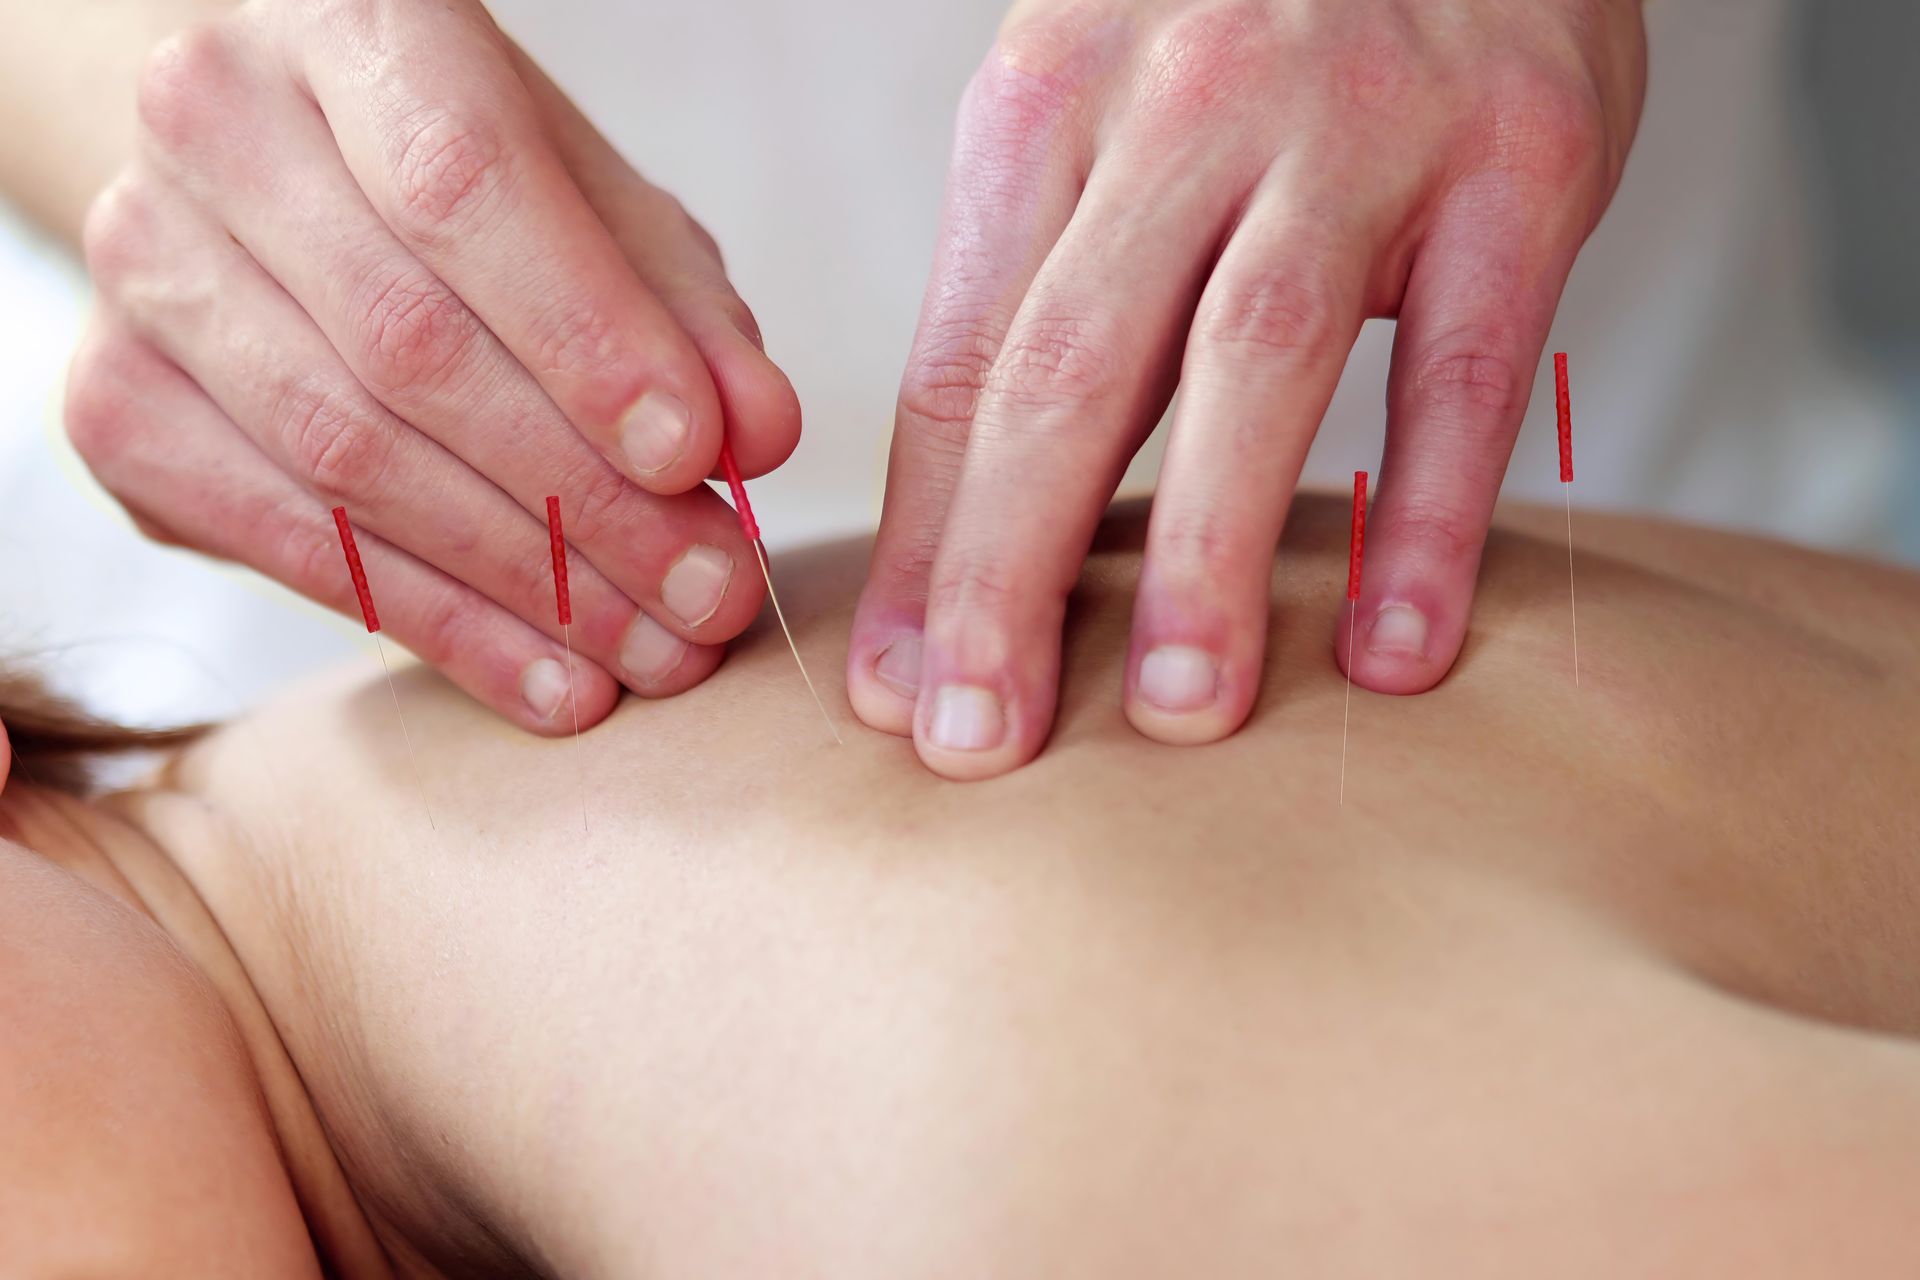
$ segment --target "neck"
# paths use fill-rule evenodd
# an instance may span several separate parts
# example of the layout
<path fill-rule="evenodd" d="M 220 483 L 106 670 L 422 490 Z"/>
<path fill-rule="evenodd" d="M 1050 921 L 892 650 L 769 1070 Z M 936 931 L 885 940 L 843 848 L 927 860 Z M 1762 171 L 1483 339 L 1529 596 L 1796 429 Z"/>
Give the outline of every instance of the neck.
<path fill-rule="evenodd" d="M 252 979 L 189 875 L 146 831 L 139 817 L 146 798 L 135 794 L 90 804 L 66 795 L 17 784 L 8 788 L 0 811 L 0 829 L 10 829 L 18 841 L 110 896 L 120 899 L 154 920 L 207 978 L 238 1029 L 263 1098 L 284 1165 L 319 1252 L 335 1274 L 350 1280 L 390 1280 L 396 1273 L 359 1204 Z"/>

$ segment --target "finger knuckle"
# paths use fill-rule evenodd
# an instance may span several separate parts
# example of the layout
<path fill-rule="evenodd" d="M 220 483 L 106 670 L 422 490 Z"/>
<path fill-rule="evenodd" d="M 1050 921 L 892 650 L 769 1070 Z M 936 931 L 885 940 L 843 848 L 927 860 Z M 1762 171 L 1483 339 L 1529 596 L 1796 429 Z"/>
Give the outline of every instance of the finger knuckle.
<path fill-rule="evenodd" d="M 133 339 L 99 339 L 82 346 L 69 371 L 63 407 L 63 421 L 76 452 L 98 473 L 129 457 L 137 443 L 143 419 L 133 411 L 138 394 L 139 365 Z"/>
<path fill-rule="evenodd" d="M 1333 354 L 1343 327 L 1335 292 L 1314 268 L 1291 263 L 1278 263 L 1253 269 L 1227 281 L 1217 295 L 1204 303 L 1195 328 L 1203 344 L 1234 354 L 1314 362 Z"/>
<path fill-rule="evenodd" d="M 1249 85 L 1261 82 L 1259 69 L 1270 57 L 1272 21 L 1268 5 L 1250 0 L 1227 0 L 1190 9 L 1168 23 L 1149 45 L 1138 110 L 1150 120 L 1177 129 L 1213 115 L 1240 97 Z"/>
<path fill-rule="evenodd" d="M 999 350 L 998 335 L 986 321 L 970 317 L 948 321 L 930 321 L 923 329 L 900 390 L 899 407 L 920 429 L 962 439 L 973 416 L 982 388 L 986 385 Z"/>
<path fill-rule="evenodd" d="M 1600 171 L 1604 161 L 1606 138 L 1602 109 L 1594 91 L 1559 73 L 1525 67 L 1502 72 L 1490 89 L 1486 114 L 1487 144 L 1496 168 L 1550 190 L 1568 186 Z"/>
<path fill-rule="evenodd" d="M 611 467 L 600 466 L 589 474 L 574 480 L 569 488 L 567 526 L 569 540 L 580 546 L 605 545 L 633 526 L 637 507 L 635 487 Z"/>
<path fill-rule="evenodd" d="M 179 153 L 203 141 L 214 140 L 231 124 L 231 97 L 238 80 L 236 53 L 227 30 L 219 23 L 204 23 L 184 29 L 162 41 L 146 59 L 139 78 L 137 93 L 138 118 L 147 137 L 164 153 Z"/>
<path fill-rule="evenodd" d="M 617 360 L 625 349 L 622 330 L 595 301 L 564 296 L 552 302 L 540 318 L 538 328 L 540 335 L 536 357 L 543 371 L 573 377 L 591 377 L 606 369 Z"/>
<path fill-rule="evenodd" d="M 254 526 L 267 564 L 284 568 L 284 581 L 342 609 L 352 609 L 354 597 L 351 582 L 344 570 L 342 547 L 332 522 L 308 509 L 299 513 L 278 505 L 260 514 Z"/>
<path fill-rule="evenodd" d="M 487 635 L 497 607 L 472 594 L 463 591 L 449 593 L 428 603 L 420 616 L 418 624 L 405 639 L 408 647 L 430 666 L 444 667 L 453 659 L 474 652 L 482 637 Z"/>
<path fill-rule="evenodd" d="M 1215 570 L 1227 563 L 1243 543 L 1224 512 L 1206 504 L 1182 503 L 1175 510 L 1155 513 L 1152 558 L 1162 566 L 1180 566 L 1184 571 L 1197 573 Z"/>
<path fill-rule="evenodd" d="M 598 299 L 562 295 L 549 304 L 534 326 L 537 335 L 532 358 L 537 374 L 566 381 L 574 404 L 595 421 L 614 421 L 645 390 L 647 370 L 638 358 L 630 330 L 615 322 Z"/>
<path fill-rule="evenodd" d="M 873 582 L 879 586 L 882 597 L 901 606 L 925 606 L 929 596 L 933 570 L 938 558 L 941 531 L 937 523 L 929 523 L 891 541 L 884 551 L 876 550 L 871 576 Z"/>
<path fill-rule="evenodd" d="M 155 239 L 152 193 L 144 181 L 125 173 L 102 190 L 89 207 L 82 229 L 83 253 L 93 280 L 103 293 L 114 293 L 132 270 L 152 259 Z"/>
<path fill-rule="evenodd" d="M 362 497 L 379 488 L 390 464 L 396 440 L 391 428 L 365 409 L 351 393 L 305 381 L 286 391 L 279 413 L 286 450 L 301 474 L 322 494 L 331 498 Z"/>
<path fill-rule="evenodd" d="M 442 106 L 413 113 L 396 129 L 392 167 L 398 227 L 404 238 L 417 245 L 437 245 L 467 232 L 509 193 L 512 170 L 497 126 Z"/>
<path fill-rule="evenodd" d="M 1121 377 L 1118 340 L 1104 325 L 1074 312 L 1054 310 L 1036 316 L 1020 325 L 1002 350 L 989 378 L 990 390 L 1016 407 L 1054 408 L 1068 403 L 1091 405 L 1110 397 Z"/>
<path fill-rule="evenodd" d="M 1441 430 L 1451 423 L 1479 423 L 1486 419 L 1503 420 L 1523 408 L 1528 386 L 1512 358 L 1502 353 L 1510 348 L 1508 341 L 1468 338 L 1440 342 L 1418 360 L 1410 385 L 1416 401 Z"/>
<path fill-rule="evenodd" d="M 1014 612 L 1023 595 L 1021 578 L 1012 566 L 999 559 L 980 555 L 956 557 L 949 553 L 935 562 L 930 586 L 929 607 L 945 612 L 950 617 L 1005 617 Z"/>
<path fill-rule="evenodd" d="M 1413 559 L 1431 562 L 1450 562 L 1477 551 L 1485 528 L 1484 518 L 1476 522 L 1474 516 L 1463 504 L 1434 493 L 1417 493 L 1399 504 L 1385 522 L 1380 534 Z"/>
<path fill-rule="evenodd" d="M 992 157 L 1015 162 L 1047 147 L 1071 114 L 1078 96 L 1078 84 L 1066 71 L 1043 69 L 1049 61 L 1031 52 L 1038 37 L 1023 33 L 1006 36 L 977 71 L 962 100 L 957 155 L 978 160 Z"/>
<path fill-rule="evenodd" d="M 408 401 L 441 390 L 449 383 L 479 339 L 481 328 L 477 319 L 448 287 L 422 270 L 402 270 L 371 281 L 356 312 L 361 316 L 359 350 L 363 379 L 375 393 Z"/>

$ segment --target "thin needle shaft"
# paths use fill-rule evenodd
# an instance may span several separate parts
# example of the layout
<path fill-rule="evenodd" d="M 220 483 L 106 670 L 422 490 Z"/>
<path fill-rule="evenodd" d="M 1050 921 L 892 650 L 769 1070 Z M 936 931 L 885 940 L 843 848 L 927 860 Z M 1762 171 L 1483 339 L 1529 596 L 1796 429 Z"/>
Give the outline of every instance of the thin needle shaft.
<path fill-rule="evenodd" d="M 569 686 L 569 701 L 572 713 L 573 727 L 576 746 L 574 750 L 577 758 L 581 749 L 580 734 L 575 686 L 569 622 L 562 624 L 566 649 Z M 589 831 L 587 804 L 583 770 L 575 769 L 579 788 L 583 830 L 583 834 Z M 577 759 L 576 764 L 582 763 Z"/>
<path fill-rule="evenodd" d="M 778 620 L 808 689 L 837 744 L 845 745 L 806 667 L 788 624 L 772 581 L 768 559 L 762 542 L 756 538 L 753 542 L 759 564 Z"/>
<path fill-rule="evenodd" d="M 1574 670 L 1577 688 L 1580 684 L 1580 668 L 1577 623 L 1577 597 L 1575 591 L 1573 537 L 1571 518 L 1571 483 L 1563 484 L 1563 490 L 1566 500 L 1566 519 L 1568 544 L 1570 611 L 1572 622 L 1572 631 Z"/>
<path fill-rule="evenodd" d="M 432 815 L 430 803 L 427 798 L 423 780 L 406 721 L 380 637 L 375 633 L 376 644 L 407 749 L 412 773 L 431 829 L 438 831 Z"/>
<path fill-rule="evenodd" d="M 1346 684 L 1345 709 L 1343 716 L 1343 735 L 1340 778 L 1340 806 L 1344 807 L 1344 786 L 1346 771 L 1348 736 L 1350 720 L 1352 680 L 1351 675 L 1351 666 L 1353 657 L 1354 634 L 1357 629 L 1357 603 L 1350 603 L 1350 626 Z"/>

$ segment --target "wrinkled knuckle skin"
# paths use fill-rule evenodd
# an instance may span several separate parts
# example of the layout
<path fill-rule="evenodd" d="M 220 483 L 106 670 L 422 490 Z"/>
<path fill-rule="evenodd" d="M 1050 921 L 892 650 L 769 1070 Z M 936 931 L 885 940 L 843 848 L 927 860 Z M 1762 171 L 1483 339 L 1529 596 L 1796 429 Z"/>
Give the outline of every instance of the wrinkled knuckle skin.
<path fill-rule="evenodd" d="M 471 228 L 504 194 L 510 182 L 510 169 L 498 131 L 485 122 L 463 119 L 446 108 L 431 108 L 414 113 L 398 126 L 392 171 L 395 188 L 396 214 L 403 235 L 415 244 L 432 245 L 445 242 Z"/>
<path fill-rule="evenodd" d="M 610 468 L 602 468 L 593 475 L 574 482 L 566 500 L 571 509 L 566 516 L 568 538 L 583 548 L 601 546 L 616 538 L 633 523 L 631 518 L 637 510 L 633 500 L 637 490 L 625 477 Z"/>
<path fill-rule="evenodd" d="M 1198 337 L 1211 346 L 1253 355 L 1313 361 L 1331 355 L 1340 335 L 1341 323 L 1331 290 L 1318 283 L 1311 272 L 1290 266 L 1279 265 L 1254 271 L 1228 285 L 1217 300 L 1204 307 L 1198 322 Z"/>
<path fill-rule="evenodd" d="M 939 553 L 939 531 L 937 527 L 928 526 L 901 539 L 883 554 L 876 553 L 869 580 L 879 589 L 880 596 L 895 606 L 924 611 L 931 591 L 932 574 Z"/>
<path fill-rule="evenodd" d="M 1485 533 L 1484 521 L 1478 524 L 1458 507 L 1436 497 L 1419 497 L 1404 504 L 1386 521 L 1381 533 L 1384 540 L 1390 539 L 1401 555 L 1420 563 L 1435 564 L 1454 563 L 1477 552 Z"/>
<path fill-rule="evenodd" d="M 363 379 L 376 394 L 411 402 L 446 387 L 480 336 L 480 324 L 451 290 L 426 273 L 406 271 L 372 281 L 357 309 L 361 316 L 359 345 Z"/>
<path fill-rule="evenodd" d="M 980 395 L 989 378 L 999 351 L 998 335 L 978 320 L 931 321 L 920 337 L 917 350 L 899 391 L 900 411 L 916 420 L 916 426 L 962 440 L 971 421 Z"/>
<path fill-rule="evenodd" d="M 292 462 L 320 494 L 335 501 L 363 498 L 377 488 L 390 462 L 394 442 L 393 431 L 364 412 L 349 394 L 301 383 L 287 392 L 280 410 L 283 437 Z"/>
<path fill-rule="evenodd" d="M 1167 516 L 1155 532 L 1150 556 L 1160 568 L 1175 568 L 1182 574 L 1214 574 L 1226 566 L 1241 550 L 1246 539 L 1236 536 L 1219 513 L 1197 506 L 1186 506 Z"/>
<path fill-rule="evenodd" d="M 137 97 L 139 119 L 145 136 L 162 155 L 178 155 L 205 143 L 217 143 L 232 128 L 234 103 L 240 81 L 236 49 L 225 27 L 205 22 L 170 36 L 150 54 L 139 77 Z"/>
<path fill-rule="evenodd" d="M 929 607 L 951 618 L 1007 618 L 1023 595 L 1018 576 L 1012 567 L 1002 562 L 975 556 L 945 565 L 936 565 L 929 592 Z"/>
<path fill-rule="evenodd" d="M 1524 408 L 1528 388 L 1510 358 L 1495 354 L 1487 346 L 1437 351 L 1423 359 L 1414 380 L 1416 400 L 1428 414 L 1445 414 L 1451 421 L 1504 421 Z"/>
<path fill-rule="evenodd" d="M 1055 313 L 1036 317 L 1008 339 L 990 376 L 990 390 L 1016 407 L 1050 408 L 1068 405 L 1089 406 L 1110 396 L 1122 376 L 1115 338 L 1098 325 L 1077 316 Z"/>
<path fill-rule="evenodd" d="M 592 299 L 562 297 L 547 308 L 537 327 L 541 334 L 534 357 L 539 373 L 567 379 L 580 403 L 596 420 L 613 422 L 642 391 L 644 379 L 631 357 L 634 336 L 615 323 Z"/>

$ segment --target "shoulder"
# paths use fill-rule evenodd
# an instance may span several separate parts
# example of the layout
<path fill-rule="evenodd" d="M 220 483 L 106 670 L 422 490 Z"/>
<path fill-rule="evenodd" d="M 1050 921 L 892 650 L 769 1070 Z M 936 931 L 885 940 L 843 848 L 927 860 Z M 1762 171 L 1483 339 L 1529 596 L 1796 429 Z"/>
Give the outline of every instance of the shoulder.
<path fill-rule="evenodd" d="M 0 1250 L 11 1275 L 318 1276 L 318 1268 L 238 1039 L 217 997 L 161 930 L 144 916 L 17 844 L 0 840 L 0 1049 Z"/>

